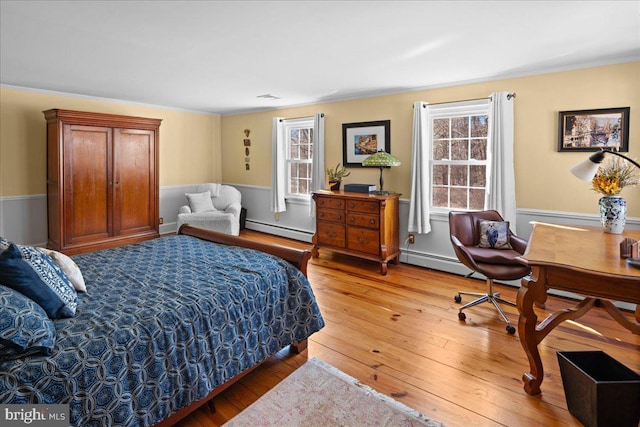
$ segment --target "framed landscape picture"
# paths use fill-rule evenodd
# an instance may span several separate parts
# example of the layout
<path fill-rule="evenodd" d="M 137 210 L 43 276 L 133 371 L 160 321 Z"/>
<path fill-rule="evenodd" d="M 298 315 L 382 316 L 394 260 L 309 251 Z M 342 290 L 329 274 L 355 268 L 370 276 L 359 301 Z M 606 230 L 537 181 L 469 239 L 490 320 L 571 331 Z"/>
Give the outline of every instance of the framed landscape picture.
<path fill-rule="evenodd" d="M 347 167 L 362 167 L 362 161 L 379 150 L 390 152 L 390 120 L 384 120 L 382 121 L 377 121 L 353 123 L 347 123 L 342 125 L 343 137 L 343 164 Z"/>
<path fill-rule="evenodd" d="M 630 107 L 572 111 L 559 112 L 558 125 L 559 129 L 558 144 L 558 151 L 598 151 L 605 148 L 620 152 L 628 152 L 629 126 L 629 119 Z"/>

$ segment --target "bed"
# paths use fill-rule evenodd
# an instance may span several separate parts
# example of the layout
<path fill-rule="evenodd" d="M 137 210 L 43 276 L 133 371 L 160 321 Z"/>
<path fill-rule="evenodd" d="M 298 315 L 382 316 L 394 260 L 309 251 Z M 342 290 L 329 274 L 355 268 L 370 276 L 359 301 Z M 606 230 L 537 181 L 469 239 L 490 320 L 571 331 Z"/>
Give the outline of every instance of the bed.
<path fill-rule="evenodd" d="M 73 256 L 85 279 L 87 292 L 78 294 L 76 316 L 54 320 L 56 342 L 47 354 L 38 353 L 0 362 L 0 404 L 47 403 L 69 404 L 71 426 L 145 426 L 174 424 L 256 367 L 270 356 L 289 346 L 294 352 L 304 349 L 309 336 L 323 327 L 324 323 L 305 273 L 310 252 L 261 243 L 184 225 L 177 234 L 126 246 Z"/>

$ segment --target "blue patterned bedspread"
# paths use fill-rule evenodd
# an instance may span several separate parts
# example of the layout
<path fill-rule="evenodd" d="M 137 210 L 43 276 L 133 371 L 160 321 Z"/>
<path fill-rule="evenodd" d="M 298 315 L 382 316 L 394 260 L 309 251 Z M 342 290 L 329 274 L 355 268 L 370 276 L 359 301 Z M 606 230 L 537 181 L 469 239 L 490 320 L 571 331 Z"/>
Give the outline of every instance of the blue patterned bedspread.
<path fill-rule="evenodd" d="M 74 256 L 86 280 L 88 293 L 80 293 L 76 318 L 55 320 L 56 344 L 51 357 L 38 356 L 0 363 L 0 403 L 70 403 L 71 424 L 78 426 L 149 426 L 155 424 L 196 400 L 203 398 L 216 387 L 295 341 L 302 341 L 323 327 L 324 323 L 309 283 L 301 272 L 282 259 L 252 250 L 215 244 L 192 237 L 180 235 L 165 237 L 137 244 Z"/>

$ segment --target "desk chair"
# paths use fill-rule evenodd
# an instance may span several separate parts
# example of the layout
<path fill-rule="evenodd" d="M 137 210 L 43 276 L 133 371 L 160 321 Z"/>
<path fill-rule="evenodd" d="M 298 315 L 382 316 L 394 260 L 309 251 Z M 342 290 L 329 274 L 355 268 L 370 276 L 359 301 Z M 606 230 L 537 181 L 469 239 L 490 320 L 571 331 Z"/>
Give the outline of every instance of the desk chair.
<path fill-rule="evenodd" d="M 493 280 L 517 280 L 529 274 L 529 268 L 514 259 L 523 254 L 528 242 L 524 239 L 518 237 L 510 231 L 508 222 L 504 221 L 500 214 L 494 210 L 487 211 L 457 212 L 449 212 L 450 238 L 456 255 L 462 264 L 473 271 L 465 277 L 471 277 L 476 271 L 486 277 L 487 293 L 466 292 L 460 291 L 453 299 L 459 304 L 462 300 L 461 295 L 471 295 L 480 297 L 460 307 L 458 317 L 463 322 L 466 318 L 464 309 L 486 302 L 492 303 L 507 324 L 506 329 L 509 334 L 515 334 L 515 327 L 511 325 L 508 319 L 498 303 L 502 303 L 515 306 L 513 302 L 502 299 L 499 292 L 494 292 Z"/>

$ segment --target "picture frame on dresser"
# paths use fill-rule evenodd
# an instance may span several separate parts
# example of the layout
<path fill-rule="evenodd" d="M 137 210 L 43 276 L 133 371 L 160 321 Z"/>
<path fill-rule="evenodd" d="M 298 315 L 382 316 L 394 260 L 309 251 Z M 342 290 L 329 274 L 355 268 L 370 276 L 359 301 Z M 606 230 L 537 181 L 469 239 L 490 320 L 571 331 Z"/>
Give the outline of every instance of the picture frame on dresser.
<path fill-rule="evenodd" d="M 363 167 L 362 162 L 369 156 L 380 150 L 390 153 L 390 120 L 349 123 L 342 124 L 343 142 L 343 164 L 347 167 Z"/>

